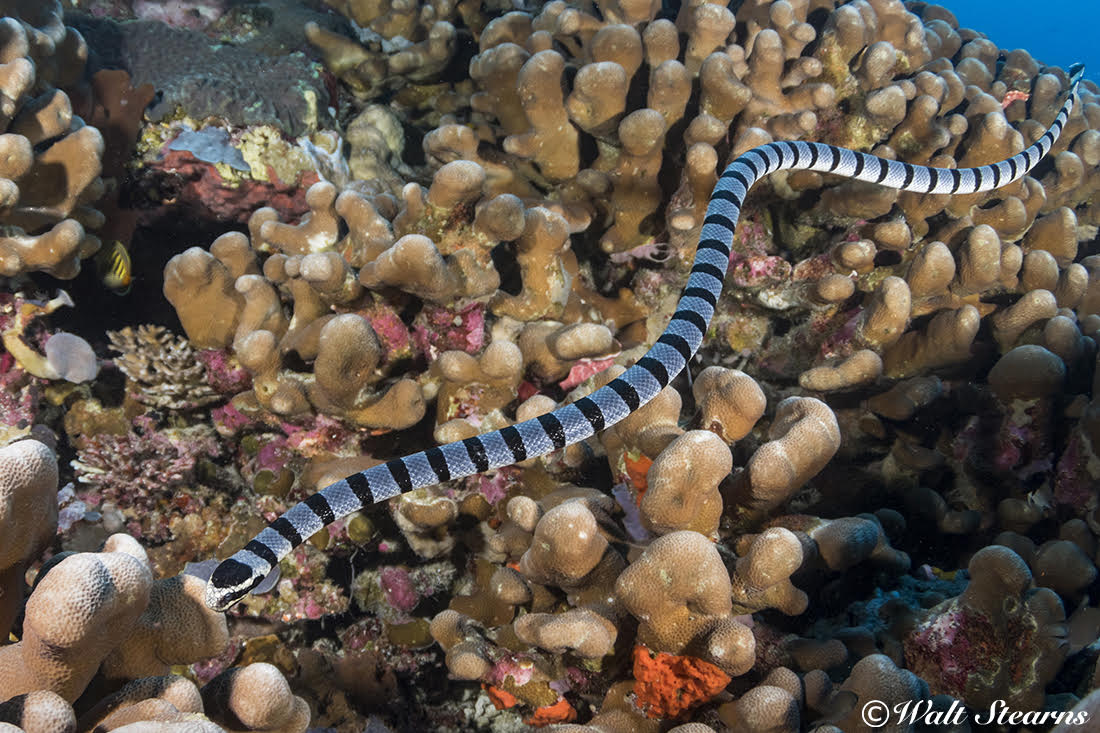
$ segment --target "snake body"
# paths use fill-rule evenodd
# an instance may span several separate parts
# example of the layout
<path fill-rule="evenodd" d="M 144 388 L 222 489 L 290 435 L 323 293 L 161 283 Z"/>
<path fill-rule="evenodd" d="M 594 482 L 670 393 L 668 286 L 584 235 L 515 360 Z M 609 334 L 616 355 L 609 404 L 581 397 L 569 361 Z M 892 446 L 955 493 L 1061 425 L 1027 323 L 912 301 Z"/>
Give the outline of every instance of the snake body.
<path fill-rule="evenodd" d="M 681 371 L 700 346 L 721 293 L 742 203 L 751 187 L 766 174 L 782 170 L 811 170 L 919 193 L 936 194 L 967 194 L 987 191 L 1021 178 L 1038 164 L 1059 137 L 1073 106 L 1084 67 L 1071 67 L 1071 91 L 1053 124 L 1037 142 L 1018 154 L 994 164 L 962 169 L 934 168 L 894 161 L 823 143 L 794 141 L 771 142 L 754 148 L 737 157 L 722 173 L 709 201 L 691 273 L 670 323 L 648 352 L 618 378 L 589 395 L 546 414 L 493 432 L 431 448 L 380 464 L 331 484 L 291 508 L 213 571 L 207 587 L 206 602 L 212 609 L 225 610 L 257 586 L 293 549 L 322 528 L 351 513 L 406 492 L 541 456 L 578 442 L 618 422 L 652 399 Z"/>

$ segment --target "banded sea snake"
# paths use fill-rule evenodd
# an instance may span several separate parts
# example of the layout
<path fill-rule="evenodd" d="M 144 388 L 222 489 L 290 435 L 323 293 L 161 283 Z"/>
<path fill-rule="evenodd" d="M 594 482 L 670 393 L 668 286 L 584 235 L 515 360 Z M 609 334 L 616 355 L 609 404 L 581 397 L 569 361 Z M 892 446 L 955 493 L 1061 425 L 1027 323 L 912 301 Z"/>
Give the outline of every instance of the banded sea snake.
<path fill-rule="evenodd" d="M 502 429 L 394 459 L 333 483 L 296 505 L 265 528 L 241 550 L 219 564 L 212 573 L 206 591 L 206 604 L 216 610 L 226 610 L 260 583 L 298 545 L 328 524 L 367 506 L 413 490 L 538 457 L 583 440 L 620 421 L 656 396 L 685 366 L 701 344 L 722 290 L 741 205 L 750 188 L 765 175 L 782 170 L 812 170 L 919 193 L 968 194 L 991 190 L 1025 176 L 1048 153 L 1068 120 L 1084 69 L 1077 64 L 1070 69 L 1071 90 L 1054 123 L 1038 141 L 1020 153 L 999 163 L 964 169 L 933 168 L 894 161 L 822 143 L 794 141 L 769 142 L 743 153 L 724 170 L 711 195 L 689 279 L 668 326 L 649 351 L 622 375 L 591 394 L 544 415 Z"/>

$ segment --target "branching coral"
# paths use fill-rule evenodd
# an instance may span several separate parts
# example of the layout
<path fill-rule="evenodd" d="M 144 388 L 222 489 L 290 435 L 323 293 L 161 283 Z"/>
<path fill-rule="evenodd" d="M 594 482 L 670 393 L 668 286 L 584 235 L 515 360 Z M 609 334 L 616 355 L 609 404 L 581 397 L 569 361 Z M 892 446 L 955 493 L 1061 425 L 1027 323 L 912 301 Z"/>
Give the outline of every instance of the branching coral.
<path fill-rule="evenodd" d="M 157 326 L 140 326 L 135 330 L 128 327 L 118 332 L 107 332 L 112 348 L 120 354 L 114 361 L 133 386 L 135 399 L 155 407 L 183 410 L 193 409 L 218 401 L 222 398 L 209 383 L 205 367 L 188 342 Z"/>
<path fill-rule="evenodd" d="M 386 88 L 401 86 L 405 83 L 430 81 L 440 76 L 456 52 L 456 29 L 452 23 L 457 4 L 444 2 L 418 3 L 388 2 L 359 2 L 344 0 L 325 0 L 328 4 L 364 30 L 360 44 L 311 22 L 305 29 L 306 37 L 320 50 L 327 66 L 358 94 L 364 97 L 373 97 Z"/>
<path fill-rule="evenodd" d="M 135 422 L 135 429 L 123 436 L 104 434 L 86 438 L 77 458 L 73 463 L 78 481 L 91 487 L 105 498 L 116 500 L 135 492 L 135 496 L 145 495 L 149 501 L 154 501 L 159 493 L 168 492 L 191 481 L 198 460 L 202 457 L 215 455 L 218 451 L 217 443 L 200 429 L 176 433 L 159 431 L 150 417 L 140 417 Z"/>

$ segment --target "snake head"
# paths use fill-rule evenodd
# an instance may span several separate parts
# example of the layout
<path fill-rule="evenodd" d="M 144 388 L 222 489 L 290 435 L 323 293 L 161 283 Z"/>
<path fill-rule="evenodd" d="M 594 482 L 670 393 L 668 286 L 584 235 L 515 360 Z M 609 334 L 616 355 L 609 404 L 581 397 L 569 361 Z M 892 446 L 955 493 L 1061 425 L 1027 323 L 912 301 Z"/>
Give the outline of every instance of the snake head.
<path fill-rule="evenodd" d="M 211 574 L 205 593 L 205 602 L 208 607 L 217 611 L 225 611 L 240 600 L 262 582 L 265 576 L 256 569 L 231 557 L 220 563 Z"/>
<path fill-rule="evenodd" d="M 1070 83 L 1071 87 L 1081 81 L 1085 70 L 1085 65 L 1082 63 L 1074 63 L 1069 67 L 1068 72 L 1070 76 Z"/>

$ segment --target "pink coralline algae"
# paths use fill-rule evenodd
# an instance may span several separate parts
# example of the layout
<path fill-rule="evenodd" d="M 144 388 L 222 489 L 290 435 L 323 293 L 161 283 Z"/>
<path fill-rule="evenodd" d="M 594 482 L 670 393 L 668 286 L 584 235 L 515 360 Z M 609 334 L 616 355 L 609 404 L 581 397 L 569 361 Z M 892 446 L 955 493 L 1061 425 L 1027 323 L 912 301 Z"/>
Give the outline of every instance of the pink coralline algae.
<path fill-rule="evenodd" d="M 514 685 L 519 686 L 526 684 L 534 677 L 535 667 L 530 657 L 509 655 L 496 662 L 488 675 L 487 681 L 494 685 L 502 685 L 509 682 Z"/>
<path fill-rule="evenodd" d="M 302 425 L 283 423 L 281 426 L 287 436 L 286 445 L 296 453 L 305 457 L 310 457 L 321 454 L 326 455 L 336 451 L 347 443 L 354 435 L 339 421 L 322 414 Z"/>
<path fill-rule="evenodd" d="M 368 615 L 392 624 L 401 624 L 414 621 L 416 617 L 412 613 L 422 602 L 450 588 L 455 579 L 455 567 L 449 563 L 432 563 L 411 567 L 404 565 L 384 565 L 376 570 L 372 569 L 363 571 L 353 582 L 352 593 L 357 607 Z M 380 552 L 386 551 L 380 547 Z"/>
<path fill-rule="evenodd" d="M 615 363 L 616 359 L 613 355 L 612 357 L 600 359 L 581 359 L 572 366 L 568 375 L 557 385 L 564 390 L 570 390 L 579 385 L 589 378 L 605 370 Z"/>
<path fill-rule="evenodd" d="M 976 657 L 969 640 L 969 634 L 980 632 L 987 635 L 993 632 L 987 621 L 971 613 L 964 608 L 953 608 L 924 625 L 909 638 L 910 655 L 926 660 L 940 669 L 939 678 L 944 690 L 950 694 L 961 695 L 970 676 L 980 669 L 982 661 Z"/>
<path fill-rule="evenodd" d="M 141 527 L 142 533 L 163 538 L 167 532 L 167 520 L 158 523 L 155 518 L 158 512 L 186 514 L 201 509 L 201 501 L 191 493 L 177 493 L 178 488 L 191 484 L 199 459 L 220 456 L 222 445 L 203 429 L 160 429 L 151 417 L 144 415 L 135 418 L 133 428 L 124 435 L 103 434 L 83 437 L 78 441 L 77 458 L 71 462 L 77 481 L 88 488 L 79 494 L 83 500 L 96 507 L 107 501 L 113 503 Z"/>
<path fill-rule="evenodd" d="M 860 318 L 861 310 L 856 310 L 848 314 L 841 314 L 839 319 L 840 325 L 833 330 L 824 340 L 819 348 L 819 358 L 824 359 L 835 359 L 849 355 L 852 350 L 852 344 Z"/>
<path fill-rule="evenodd" d="M 1049 465 L 1053 456 L 1053 422 L 1052 407 L 1047 400 L 1015 400 L 1002 406 L 1002 418 L 1000 428 L 994 440 L 991 461 L 995 470 L 1000 473 L 1035 473 L 1036 466 Z"/>
<path fill-rule="evenodd" d="M 275 474 L 280 473 L 293 455 L 287 445 L 287 439 L 280 437 L 264 441 L 257 451 L 254 463 L 256 471 L 270 471 Z"/>
<path fill-rule="evenodd" d="M 10 428 L 26 428 L 33 424 L 38 407 L 42 381 L 26 373 L 9 353 L 0 353 L 0 425 Z"/>
<path fill-rule="evenodd" d="M 520 471 L 514 467 L 504 467 L 491 473 L 472 476 L 466 479 L 467 487 L 471 486 L 481 494 L 489 504 L 494 505 L 506 497 L 520 479 Z"/>
<path fill-rule="evenodd" d="M 735 236 L 733 250 L 731 254 L 731 265 L 734 257 L 754 257 L 764 254 L 774 247 L 772 236 L 768 226 L 761 220 L 765 217 L 758 211 L 751 210 L 751 206 L 747 206 L 742 212 Z"/>
<path fill-rule="evenodd" d="M 245 428 L 255 424 L 254 420 L 241 412 L 231 403 L 211 410 L 211 416 L 216 429 L 220 435 L 227 436 L 233 435 Z"/>
<path fill-rule="evenodd" d="M 205 349 L 197 352 L 197 357 L 203 364 L 206 370 L 207 380 L 211 387 L 221 394 L 234 395 L 247 390 L 251 388 L 251 375 L 239 365 L 228 351 L 221 349 Z"/>
<path fill-rule="evenodd" d="M 234 182 L 227 181 L 213 164 L 199 160 L 187 150 L 166 150 L 159 160 L 146 164 L 149 168 L 159 170 L 176 182 L 178 190 L 174 204 L 193 208 L 224 222 L 246 222 L 254 210 L 261 206 L 271 207 L 287 220 L 295 219 L 310 211 L 304 197 L 309 186 L 321 179 L 315 172 L 302 173 L 298 181 L 282 182 L 269 167 L 267 181 L 250 179 Z"/>
<path fill-rule="evenodd" d="M 1036 451 L 1042 449 L 1044 435 L 1035 425 L 1025 411 L 1006 418 L 997 437 L 997 445 L 992 460 L 993 468 L 1000 473 L 1007 473 L 1023 463 L 1030 465 L 1031 461 L 1026 460 L 1028 456 L 1034 457 Z M 1017 422 L 1017 418 L 1023 418 L 1022 422 Z"/>
<path fill-rule="evenodd" d="M 231 637 L 228 645 L 221 655 L 191 665 L 191 670 L 199 684 L 205 684 L 223 672 L 231 666 L 242 650 L 243 640 L 236 637 Z"/>
<path fill-rule="evenodd" d="M 789 279 L 792 273 L 792 266 L 787 260 L 781 257 L 768 255 L 757 255 L 745 256 L 735 252 L 731 254 L 729 278 L 739 287 L 749 288 L 772 284 Z"/>
<path fill-rule="evenodd" d="M 458 350 L 473 354 L 478 353 L 486 343 L 485 332 L 486 326 L 484 304 L 474 302 L 458 309 L 451 309 L 429 305 L 422 309 L 415 320 L 413 328 L 413 339 L 419 348 L 430 361 L 444 351 Z"/>
<path fill-rule="evenodd" d="M 951 457 L 956 461 L 961 462 L 968 461 L 973 462 L 984 432 L 982 421 L 977 415 L 968 417 L 963 427 L 954 436 L 951 445 Z"/>
<path fill-rule="evenodd" d="M 388 566 L 381 569 L 379 575 L 380 584 L 387 600 L 393 607 L 401 611 L 408 612 L 413 610 L 419 602 L 420 598 L 413 586 L 409 573 L 406 569 L 394 566 Z"/>
<path fill-rule="evenodd" d="M 225 13 L 225 3 L 218 0 L 171 0 L 171 2 L 154 2 L 150 0 L 134 0 L 132 7 L 134 15 L 139 19 L 160 21 L 170 26 L 180 28 L 201 29 L 220 18 Z"/>
<path fill-rule="evenodd" d="M 381 302 L 377 302 L 373 305 L 360 313 L 368 320 L 380 343 L 383 355 L 382 364 L 412 357 L 414 353 L 414 340 L 409 328 L 401 319 L 399 314 L 393 307 Z"/>
<path fill-rule="evenodd" d="M 1065 447 L 1056 465 L 1053 494 L 1057 503 L 1068 507 L 1080 515 L 1097 507 L 1098 502 L 1097 486 L 1100 481 L 1100 462 L 1086 432 L 1080 426 L 1070 434 Z"/>

